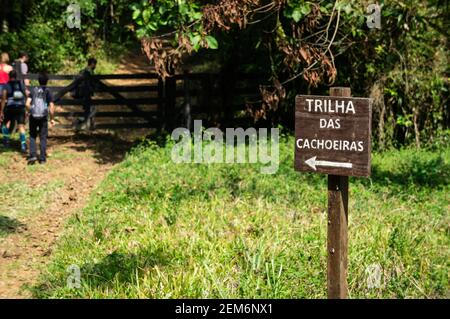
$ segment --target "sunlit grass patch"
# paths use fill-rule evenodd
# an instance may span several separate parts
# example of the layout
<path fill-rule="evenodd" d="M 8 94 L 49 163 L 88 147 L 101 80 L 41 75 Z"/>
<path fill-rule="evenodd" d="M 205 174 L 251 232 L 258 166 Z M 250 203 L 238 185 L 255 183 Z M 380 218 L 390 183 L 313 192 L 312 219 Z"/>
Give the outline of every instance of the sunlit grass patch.
<path fill-rule="evenodd" d="M 212 164 L 174 164 L 170 157 L 170 146 L 144 145 L 134 150 L 121 165 L 117 166 L 102 183 L 82 213 L 71 219 L 54 255 L 54 260 L 34 292 L 38 297 L 75 297 L 98 298 L 110 297 L 169 298 L 326 298 L 326 176 L 296 173 L 293 169 L 294 138 L 283 138 L 280 148 L 280 168 L 275 175 L 262 175 L 257 164 Z M 373 175 L 370 179 L 351 179 L 349 212 L 349 284 L 351 297 L 429 298 L 449 296 L 450 224 L 449 177 L 450 151 L 446 149 L 440 152 L 405 150 L 374 154 Z M 81 289 L 69 289 L 66 284 L 69 265 L 77 265 L 81 271 Z M 374 266 L 381 271 L 380 283 L 374 287 L 368 286 L 368 272 Z"/>
<path fill-rule="evenodd" d="M 29 217 L 35 214 L 45 213 L 45 210 L 52 201 L 54 196 L 60 188 L 64 185 L 64 181 L 53 181 L 45 185 L 42 185 L 38 187 L 31 187 L 24 182 L 20 181 L 9 182 L 3 180 L 0 184 L 0 237 L 2 237 L 13 231 L 22 225 L 21 220 L 25 217 Z"/>

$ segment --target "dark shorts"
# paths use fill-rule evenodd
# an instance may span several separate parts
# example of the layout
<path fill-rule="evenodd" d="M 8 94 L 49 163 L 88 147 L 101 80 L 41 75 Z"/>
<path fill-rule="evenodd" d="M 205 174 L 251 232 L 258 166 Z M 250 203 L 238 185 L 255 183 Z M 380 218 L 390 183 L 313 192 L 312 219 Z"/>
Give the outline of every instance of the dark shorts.
<path fill-rule="evenodd" d="M 4 112 L 4 119 L 3 123 L 12 122 L 18 121 L 17 122 L 18 125 L 25 124 L 25 107 L 6 107 L 5 111 Z"/>

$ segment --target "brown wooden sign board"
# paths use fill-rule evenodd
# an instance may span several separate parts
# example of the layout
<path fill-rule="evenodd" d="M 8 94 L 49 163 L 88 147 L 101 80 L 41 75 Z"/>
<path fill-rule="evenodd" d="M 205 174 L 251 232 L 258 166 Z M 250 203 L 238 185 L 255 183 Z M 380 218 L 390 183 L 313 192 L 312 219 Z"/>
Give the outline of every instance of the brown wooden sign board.
<path fill-rule="evenodd" d="M 318 96 L 301 95 L 296 97 L 295 128 L 296 139 L 295 156 L 295 169 L 304 172 L 313 172 L 333 175 L 367 177 L 371 175 L 371 128 L 372 100 L 365 98 Z"/>

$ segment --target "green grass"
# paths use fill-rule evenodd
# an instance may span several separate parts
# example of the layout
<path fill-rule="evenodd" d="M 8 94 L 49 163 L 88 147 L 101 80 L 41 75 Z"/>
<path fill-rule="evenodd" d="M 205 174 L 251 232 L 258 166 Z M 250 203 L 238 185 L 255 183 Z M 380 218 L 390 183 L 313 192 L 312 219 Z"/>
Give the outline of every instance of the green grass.
<path fill-rule="evenodd" d="M 21 227 L 27 226 L 23 222 L 24 218 L 27 218 L 37 214 L 45 213 L 45 210 L 52 201 L 55 195 L 64 184 L 64 181 L 56 180 L 43 184 L 38 187 L 29 185 L 14 174 L 6 174 L 2 171 L 6 169 L 15 161 L 26 161 L 18 152 L 20 143 L 18 138 L 18 134 L 13 134 L 11 141 L 13 147 L 6 149 L 0 145 L 0 228 L 0 240 Z M 47 165 L 35 165 L 25 167 L 26 174 L 33 174 L 40 171 L 46 172 L 51 170 Z"/>
<path fill-rule="evenodd" d="M 0 240 L 5 237 L 10 233 L 23 226 L 25 226 L 22 221 L 25 217 L 31 217 L 36 214 L 45 213 L 45 209 L 51 202 L 53 197 L 64 184 L 62 181 L 53 181 L 45 185 L 42 185 L 38 187 L 31 187 L 21 180 L 12 182 L 4 181 L 0 184 Z"/>
<path fill-rule="evenodd" d="M 279 172 L 274 175 L 261 175 L 258 165 L 198 164 L 172 164 L 170 157 L 170 145 L 161 148 L 153 144 L 136 148 L 101 184 L 82 213 L 75 216 L 68 223 L 65 233 L 54 252 L 54 259 L 34 290 L 35 297 L 65 298 L 70 297 L 97 298 L 321 298 L 326 297 L 326 176 L 296 173 L 293 169 L 294 138 L 286 138 L 281 145 Z M 405 150 L 374 154 L 372 179 L 351 179 L 349 211 L 349 292 L 351 298 L 438 298 L 449 297 L 450 243 L 450 147 L 440 152 Z M 69 289 L 66 284 L 69 274 L 66 270 L 72 264 L 81 268 L 81 289 Z M 379 265 L 382 274 L 380 287 L 368 289 L 366 270 L 373 265 Z"/>
<path fill-rule="evenodd" d="M 11 159 L 11 155 L 15 152 L 12 150 L 8 150 L 1 153 L 0 154 L 0 169 L 3 169 L 9 166 Z"/>

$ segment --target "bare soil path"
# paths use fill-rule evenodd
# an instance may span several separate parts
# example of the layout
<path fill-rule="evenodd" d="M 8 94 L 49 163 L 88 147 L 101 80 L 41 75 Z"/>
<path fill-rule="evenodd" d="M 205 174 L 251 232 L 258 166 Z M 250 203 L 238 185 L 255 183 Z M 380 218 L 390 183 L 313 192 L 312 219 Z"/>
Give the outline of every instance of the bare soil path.
<path fill-rule="evenodd" d="M 77 213 L 81 213 L 95 187 L 100 183 L 113 166 L 121 161 L 133 144 L 133 135 L 122 132 L 78 134 L 65 130 L 50 130 L 49 135 L 49 156 L 48 163 L 44 165 L 27 166 L 25 158 L 14 150 L 0 149 L 0 298 L 24 298 L 32 296 L 27 287 L 34 283 L 43 268 L 51 258 L 52 251 L 67 219 Z M 143 56 L 132 56 L 122 62 L 116 73 L 135 73 L 151 71 Z"/>
<path fill-rule="evenodd" d="M 26 161 L 20 154 L 12 152 L 5 153 L 0 155 L 3 160 L 8 157 L 7 164 L 1 168 L 0 177 L 2 184 L 2 201 L 0 205 L 0 298 L 19 298 L 30 296 L 24 286 L 32 284 L 39 273 L 41 267 L 45 265 L 52 253 L 52 249 L 58 237 L 67 218 L 76 213 L 80 213 L 89 198 L 90 194 L 111 168 L 122 159 L 127 150 L 131 147 L 131 143 L 105 134 L 76 135 L 66 131 L 50 132 L 50 156 L 46 165 L 27 166 Z"/>

